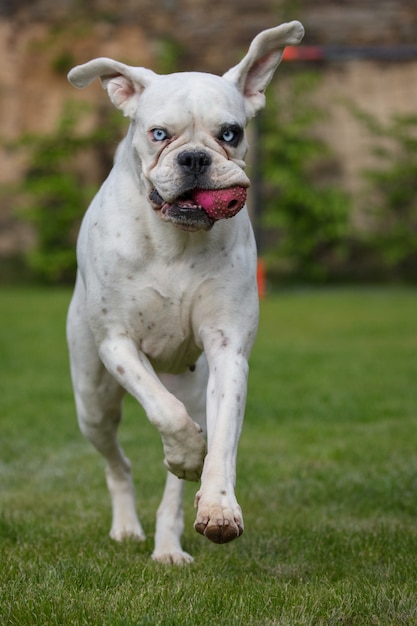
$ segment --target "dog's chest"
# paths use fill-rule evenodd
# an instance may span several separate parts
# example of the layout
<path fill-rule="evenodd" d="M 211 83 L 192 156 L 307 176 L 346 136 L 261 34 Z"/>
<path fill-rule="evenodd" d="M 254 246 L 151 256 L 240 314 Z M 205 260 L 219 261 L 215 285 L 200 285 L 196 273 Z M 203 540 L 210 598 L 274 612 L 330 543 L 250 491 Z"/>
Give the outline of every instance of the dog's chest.
<path fill-rule="evenodd" d="M 202 351 L 198 339 L 195 335 L 193 315 L 193 293 L 185 292 L 174 282 L 168 286 L 163 285 L 132 288 L 127 288 L 120 294 L 114 304 L 113 317 L 115 323 L 122 323 L 126 331 L 134 340 L 139 349 L 147 356 L 156 371 L 171 373 L 178 373 L 187 369 L 195 363 Z"/>

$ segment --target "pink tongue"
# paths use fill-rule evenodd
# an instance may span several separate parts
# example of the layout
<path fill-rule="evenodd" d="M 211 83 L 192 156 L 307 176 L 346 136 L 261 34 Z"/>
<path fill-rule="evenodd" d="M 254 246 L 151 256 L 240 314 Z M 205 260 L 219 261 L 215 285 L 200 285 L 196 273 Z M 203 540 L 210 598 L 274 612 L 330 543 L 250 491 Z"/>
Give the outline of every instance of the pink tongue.
<path fill-rule="evenodd" d="M 230 218 L 237 214 L 243 207 L 246 201 L 246 188 L 237 186 L 226 189 L 209 190 L 201 189 L 196 189 L 193 193 L 193 200 L 199 205 L 214 219 Z"/>

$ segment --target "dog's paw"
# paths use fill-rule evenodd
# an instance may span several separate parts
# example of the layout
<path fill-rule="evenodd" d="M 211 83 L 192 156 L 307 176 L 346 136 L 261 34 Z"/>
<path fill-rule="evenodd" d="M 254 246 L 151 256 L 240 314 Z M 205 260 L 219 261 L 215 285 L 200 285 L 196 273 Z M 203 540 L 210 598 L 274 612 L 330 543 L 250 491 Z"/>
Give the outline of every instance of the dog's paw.
<path fill-rule="evenodd" d="M 201 434 L 201 427 L 191 420 L 188 420 L 186 427 L 178 430 L 170 434 L 163 437 L 163 444 L 165 455 L 164 464 L 167 469 L 179 478 L 191 481 L 199 481 L 202 472 L 204 460 L 207 452 L 206 443 Z"/>
<path fill-rule="evenodd" d="M 119 542 L 130 539 L 136 541 L 141 542 L 145 541 L 146 537 L 144 532 L 139 522 L 134 523 L 117 524 L 119 525 L 113 524 L 111 529 L 109 535 L 112 540 Z"/>
<path fill-rule="evenodd" d="M 161 552 L 154 551 L 152 555 L 152 559 L 157 562 L 167 565 L 175 565 L 180 566 L 187 565 L 193 562 L 194 560 L 192 556 L 186 552 L 180 549 L 176 549 L 168 552 Z"/>
<path fill-rule="evenodd" d="M 218 504 L 210 505 L 203 503 L 197 493 L 196 501 L 198 504 L 198 511 L 194 526 L 196 531 L 215 543 L 221 544 L 229 542 L 237 538 L 242 534 L 244 529 L 242 513 L 238 504 L 232 507 Z"/>

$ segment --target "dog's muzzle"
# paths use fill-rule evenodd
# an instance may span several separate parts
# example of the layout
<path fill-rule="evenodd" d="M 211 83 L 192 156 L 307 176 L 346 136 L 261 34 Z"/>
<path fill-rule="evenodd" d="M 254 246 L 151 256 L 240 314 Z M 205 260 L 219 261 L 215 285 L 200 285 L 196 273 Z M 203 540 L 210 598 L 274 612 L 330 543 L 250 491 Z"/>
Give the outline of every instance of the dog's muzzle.
<path fill-rule="evenodd" d="M 207 212 L 194 201 L 190 194 L 184 194 L 180 196 L 172 203 L 165 202 L 158 192 L 154 188 L 149 197 L 155 210 L 158 211 L 159 217 L 164 221 L 171 222 L 179 229 L 191 232 L 199 230 L 203 230 L 207 231 L 211 229 L 214 224 L 215 220 L 209 216 Z"/>
<path fill-rule="evenodd" d="M 149 199 L 162 220 L 172 222 L 176 227 L 187 231 L 210 230 L 217 220 L 230 218 L 237 214 L 243 207 L 246 201 L 246 187 L 235 186 L 225 189 L 202 189 L 198 188 L 192 189 L 181 195 L 171 203 L 166 203 L 155 188 L 150 194 Z"/>

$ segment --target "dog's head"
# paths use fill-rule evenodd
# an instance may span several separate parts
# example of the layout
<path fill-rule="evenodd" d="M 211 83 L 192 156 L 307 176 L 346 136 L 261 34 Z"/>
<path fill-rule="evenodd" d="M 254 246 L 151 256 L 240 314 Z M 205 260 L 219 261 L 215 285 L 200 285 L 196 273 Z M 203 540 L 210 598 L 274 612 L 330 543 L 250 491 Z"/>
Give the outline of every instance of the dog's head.
<path fill-rule="evenodd" d="M 68 76 L 71 83 L 78 87 L 86 87 L 94 78 L 99 77 L 111 100 L 132 121 L 128 137 L 131 149 L 131 162 L 145 187 L 152 207 L 162 219 L 184 230 L 209 230 L 217 219 L 232 217 L 244 206 L 249 181 L 244 171 L 247 146 L 244 129 L 248 121 L 265 105 L 264 92 L 281 60 L 285 46 L 299 43 L 305 33 L 302 25 L 295 21 L 262 32 L 255 38 L 243 60 L 221 77 L 197 72 L 189 72 L 159 75 L 148 69 L 128 66 L 108 58 L 99 58 L 72 69 Z"/>

